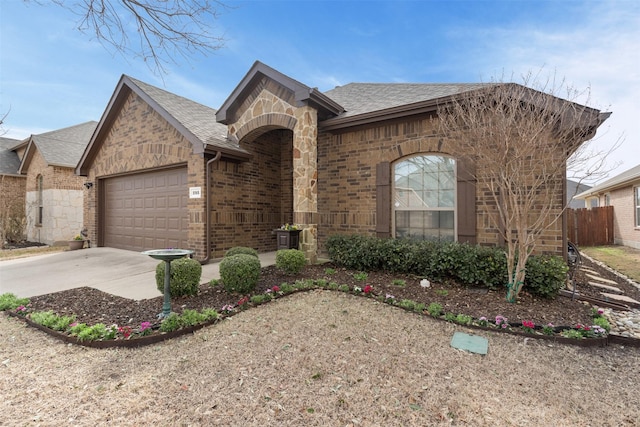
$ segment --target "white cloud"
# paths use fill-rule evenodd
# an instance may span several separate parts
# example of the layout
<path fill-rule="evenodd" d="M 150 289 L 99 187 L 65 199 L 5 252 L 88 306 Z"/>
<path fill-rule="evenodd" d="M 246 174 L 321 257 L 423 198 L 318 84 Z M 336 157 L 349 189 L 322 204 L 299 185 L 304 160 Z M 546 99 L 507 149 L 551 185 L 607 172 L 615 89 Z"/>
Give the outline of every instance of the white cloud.
<path fill-rule="evenodd" d="M 640 151 L 637 147 L 640 142 L 640 46 L 640 8 L 633 2 L 624 3 L 606 2 L 602 3 L 589 3 L 589 8 L 581 18 L 570 27 L 545 28 L 541 30 L 531 27 L 483 29 L 479 33 L 485 40 L 483 79 L 502 73 L 494 68 L 499 66 L 507 73 L 513 71 L 516 76 L 531 71 L 535 72 L 541 68 L 566 79 L 567 83 L 578 89 L 591 88 L 589 105 L 604 111 L 612 111 L 613 115 L 602 127 L 594 142 L 594 149 L 606 150 L 624 135 L 624 142 L 609 158 L 608 164 L 622 163 L 611 175 L 615 175 L 640 163 Z M 588 101 L 582 97 L 581 102 Z"/>

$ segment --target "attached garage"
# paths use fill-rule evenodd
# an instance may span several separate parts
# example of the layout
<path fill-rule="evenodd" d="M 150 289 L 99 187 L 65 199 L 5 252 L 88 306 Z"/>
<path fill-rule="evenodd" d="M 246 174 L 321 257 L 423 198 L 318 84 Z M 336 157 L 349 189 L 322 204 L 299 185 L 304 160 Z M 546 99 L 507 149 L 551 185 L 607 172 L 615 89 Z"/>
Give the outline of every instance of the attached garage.
<path fill-rule="evenodd" d="M 103 202 L 101 207 L 102 225 L 102 246 L 138 251 L 167 248 L 188 248 L 188 192 L 187 167 L 174 169 L 165 169 L 149 172 L 103 179 L 102 185 Z"/>

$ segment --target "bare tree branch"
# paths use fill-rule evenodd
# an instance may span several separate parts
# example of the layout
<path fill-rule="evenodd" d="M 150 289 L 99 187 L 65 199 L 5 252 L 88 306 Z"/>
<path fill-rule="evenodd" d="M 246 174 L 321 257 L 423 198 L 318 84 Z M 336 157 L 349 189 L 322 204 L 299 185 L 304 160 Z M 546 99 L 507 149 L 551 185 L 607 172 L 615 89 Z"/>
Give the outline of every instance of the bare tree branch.
<path fill-rule="evenodd" d="M 488 84 L 481 89 L 455 98 L 449 103 L 440 106 L 438 116 L 445 149 L 451 153 L 467 153 L 476 166 L 473 173 L 477 182 L 479 198 L 492 224 L 506 242 L 509 280 L 507 299 L 514 303 L 524 283 L 526 261 L 545 236 L 545 231 L 562 226 L 561 220 L 566 204 L 564 191 L 568 159 L 574 165 L 586 162 L 598 166 L 593 157 L 587 158 L 581 148 L 584 142 L 593 137 L 598 127 L 609 115 L 572 101 L 582 94 L 562 82 L 552 79 L 542 82 L 530 73 L 523 78 L 523 84 L 507 83 L 498 80 Z M 591 175 L 603 172 L 600 168 L 594 167 L 582 172 Z"/>
<path fill-rule="evenodd" d="M 188 60 L 190 54 L 197 53 L 205 55 L 213 52 L 224 46 L 224 37 L 212 34 L 213 24 L 222 11 L 230 8 L 219 0 L 47 0 L 70 11 L 79 17 L 78 30 L 94 37 L 109 49 L 113 49 L 126 57 L 130 55 L 141 58 L 157 73 L 162 74 L 166 73 L 165 64 L 178 62 L 179 56 Z M 44 4 L 46 0 L 24 0 Z"/>

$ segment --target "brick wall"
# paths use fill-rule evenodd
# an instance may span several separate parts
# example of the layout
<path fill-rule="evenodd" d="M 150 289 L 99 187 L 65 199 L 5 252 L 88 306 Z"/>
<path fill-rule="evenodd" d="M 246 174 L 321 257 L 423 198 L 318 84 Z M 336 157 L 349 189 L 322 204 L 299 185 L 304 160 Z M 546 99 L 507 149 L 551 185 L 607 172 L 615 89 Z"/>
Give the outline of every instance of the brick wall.
<path fill-rule="evenodd" d="M 0 231 L 3 238 L 13 237 L 14 232 L 19 232 L 12 226 L 9 225 L 13 223 L 6 220 L 10 219 L 14 219 L 22 223 L 25 218 L 25 200 L 26 177 L 22 176 L 0 175 L 0 227 L 5 225 L 6 229 Z M 14 236 L 17 239 L 24 236 Z M 0 241 L 0 246 L 2 246 L 3 241 Z M 11 236 L 3 234 L 9 233 Z"/>
<path fill-rule="evenodd" d="M 275 235 L 271 232 L 285 223 L 293 223 L 292 146 L 292 131 L 276 130 L 264 134 L 250 142 L 242 142 L 241 146 L 252 154 L 251 162 L 235 163 L 222 160 L 213 164 L 211 180 L 212 201 L 211 205 L 212 237 L 212 249 L 214 258 L 222 257 L 227 250 L 234 246 L 246 246 L 254 248 L 261 252 L 276 250 Z"/>
<path fill-rule="evenodd" d="M 436 123 L 429 117 L 424 116 L 410 121 L 395 121 L 335 134 L 320 132 L 318 139 L 318 195 L 319 251 L 324 252 L 323 244 L 327 237 L 334 234 L 376 234 L 376 165 L 384 161 L 393 162 L 415 154 L 440 154 L 451 155 L 454 159 L 457 155 L 443 151 L 443 139 L 437 132 Z M 477 240 L 478 244 L 493 245 L 501 244 L 502 240 L 495 226 L 491 223 L 489 213 L 494 203 L 488 189 L 479 184 L 476 190 L 476 218 Z M 562 240 L 562 221 L 558 221 L 537 240 L 538 246 L 537 252 L 563 254 Z M 562 200 L 562 191 L 555 194 L 559 204 L 555 212 L 561 212 Z M 477 165 L 479 175 L 483 174 L 482 165 Z M 565 177 L 557 177 L 556 181 Z"/>
<path fill-rule="evenodd" d="M 614 209 L 614 243 L 617 244 L 640 248 L 640 228 L 635 227 L 635 206 L 634 191 L 635 187 L 640 185 L 640 180 L 632 185 L 610 192 L 610 202 Z"/>
<path fill-rule="evenodd" d="M 167 121 L 135 93 L 131 92 L 113 123 L 98 152 L 85 179 L 95 183 L 101 179 L 120 174 L 141 172 L 163 167 L 183 165 L 188 165 L 188 187 L 204 187 L 204 174 L 206 161 L 203 156 L 193 154 L 192 144 L 187 140 Z M 189 199 L 188 205 L 189 227 L 189 248 L 196 251 L 196 257 L 205 258 L 205 250 L 203 217 L 205 198 Z M 85 222 L 91 240 L 102 244 L 99 234 L 98 223 L 98 203 L 102 189 L 100 185 L 96 185 L 87 192 L 86 202 L 84 206 Z"/>

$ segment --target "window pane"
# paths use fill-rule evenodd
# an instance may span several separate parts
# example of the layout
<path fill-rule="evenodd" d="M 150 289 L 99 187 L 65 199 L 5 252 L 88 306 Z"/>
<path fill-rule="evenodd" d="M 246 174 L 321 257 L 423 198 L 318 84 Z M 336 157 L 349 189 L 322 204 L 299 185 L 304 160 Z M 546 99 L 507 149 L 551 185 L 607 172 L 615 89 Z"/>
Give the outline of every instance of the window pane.
<path fill-rule="evenodd" d="M 394 184 L 395 230 L 396 237 L 409 237 L 427 239 L 436 239 L 455 240 L 454 228 L 455 190 L 456 181 L 455 174 L 455 159 L 443 156 L 416 156 L 397 163 L 394 168 Z"/>
<path fill-rule="evenodd" d="M 438 213 L 441 215 L 440 216 L 440 220 L 439 225 L 441 229 L 445 229 L 450 230 L 453 234 L 454 226 L 454 212 L 452 211 L 442 211 Z"/>

